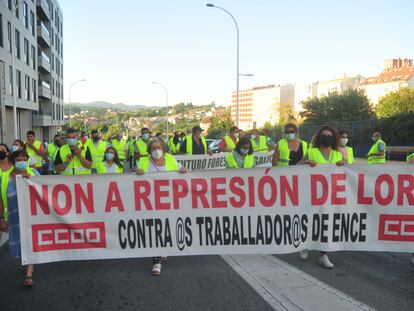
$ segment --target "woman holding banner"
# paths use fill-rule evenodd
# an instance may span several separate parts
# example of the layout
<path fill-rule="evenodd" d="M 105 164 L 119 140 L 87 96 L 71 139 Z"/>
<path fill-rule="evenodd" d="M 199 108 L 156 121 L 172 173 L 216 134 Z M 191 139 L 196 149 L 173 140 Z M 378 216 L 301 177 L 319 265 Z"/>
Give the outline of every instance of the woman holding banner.
<path fill-rule="evenodd" d="M 102 162 L 98 163 L 97 169 L 97 173 L 100 174 L 117 173 L 115 174 L 123 173 L 124 168 L 118 156 L 118 154 L 115 148 L 113 147 L 108 147 L 105 152 L 104 156 L 104 160 Z"/>
<path fill-rule="evenodd" d="M 338 149 L 338 136 L 334 128 L 327 125 L 323 125 L 318 131 L 315 135 L 314 143 L 314 147 L 309 149 L 307 154 L 304 158 L 300 163 L 303 164 L 308 164 L 313 167 L 315 167 L 319 164 L 335 164 L 339 166 L 345 165 L 347 162 L 343 160 L 342 153 Z M 331 269 L 335 266 L 329 259 L 326 252 L 321 252 L 321 255 L 317 262 L 326 268 Z M 308 257 L 308 250 L 302 250 L 300 253 L 300 257 L 305 261 Z"/>
<path fill-rule="evenodd" d="M 350 137 L 349 133 L 345 130 L 341 130 L 338 132 L 339 138 L 339 148 L 338 148 L 342 155 L 344 160 L 349 164 L 351 164 L 354 162 L 353 149 L 353 148 L 349 146 L 350 144 Z"/>
<path fill-rule="evenodd" d="M 177 171 L 181 173 L 184 173 L 188 170 L 179 163 L 176 160 L 173 156 L 167 153 L 166 145 L 162 139 L 153 138 L 149 143 L 147 149 L 149 157 L 142 157 L 137 161 L 136 172 L 139 175 L 143 175 L 149 173 L 158 173 L 170 171 Z M 166 259 L 166 257 L 154 257 L 153 260 L 152 275 L 159 276 L 161 272 L 161 261 Z"/>
<path fill-rule="evenodd" d="M 279 141 L 276 146 L 274 150 L 273 162 L 273 166 L 284 166 L 295 165 L 299 163 L 307 153 L 308 147 L 307 142 L 303 141 L 298 138 L 298 129 L 296 125 L 292 123 L 289 123 L 284 126 L 284 138 Z"/>
<path fill-rule="evenodd" d="M 255 165 L 255 161 L 254 157 L 252 144 L 249 138 L 243 136 L 237 143 L 233 151 L 229 152 L 225 158 L 225 163 L 226 167 L 231 169 L 238 168 L 253 168 Z"/>
<path fill-rule="evenodd" d="M 1 195 L 0 206 L 0 231 L 7 231 L 9 234 L 9 245 L 12 256 L 19 259 L 21 255 L 20 234 L 18 204 L 17 199 L 16 180 L 16 176 L 20 175 L 26 178 L 30 178 L 30 176 L 35 176 L 40 174 L 35 170 L 28 167 L 28 155 L 25 150 L 19 150 L 11 153 L 11 161 L 13 165 L 13 168 L 3 173 L 0 179 L 0 191 Z M 30 287 L 34 284 L 32 278 L 34 270 L 34 265 L 26 265 L 26 275 L 24 280 L 24 284 L 26 287 Z"/>

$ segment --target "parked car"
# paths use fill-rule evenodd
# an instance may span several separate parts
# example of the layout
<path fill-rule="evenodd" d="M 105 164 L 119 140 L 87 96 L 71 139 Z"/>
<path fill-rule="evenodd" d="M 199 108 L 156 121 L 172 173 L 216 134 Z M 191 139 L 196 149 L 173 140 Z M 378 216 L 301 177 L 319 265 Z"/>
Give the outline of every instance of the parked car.
<path fill-rule="evenodd" d="M 208 150 L 210 150 L 214 153 L 218 153 L 220 152 L 219 145 L 221 140 L 219 139 L 206 139 L 206 143 L 207 143 Z"/>

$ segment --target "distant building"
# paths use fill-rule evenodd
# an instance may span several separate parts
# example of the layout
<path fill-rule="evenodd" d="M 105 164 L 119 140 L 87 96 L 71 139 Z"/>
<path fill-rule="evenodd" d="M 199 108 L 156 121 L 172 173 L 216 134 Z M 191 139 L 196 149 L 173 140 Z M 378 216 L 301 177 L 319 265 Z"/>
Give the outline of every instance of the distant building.
<path fill-rule="evenodd" d="M 370 77 L 362 81 L 359 86 L 360 89 L 364 90 L 371 103 L 375 106 L 378 104 L 380 98 L 391 92 L 395 92 L 405 87 L 414 88 L 414 68 L 412 59 L 403 59 L 399 58 L 397 59 L 392 59 L 384 61 L 384 69 L 377 77 Z"/>
<path fill-rule="evenodd" d="M 27 131 L 33 129 L 38 139 L 51 140 L 59 127 L 64 124 L 63 109 L 63 24 L 62 10 L 56 0 L 16 1 L 18 6 L 16 11 L 14 5 L 15 1 L 0 1 L 0 82 L 1 126 L 0 131 L 3 142 L 10 143 L 16 138 L 21 138 L 25 139 Z M 17 125 L 14 121 L 13 115 L 14 97 L 16 102 L 17 118 Z M 14 137 L 14 130 L 17 126 L 17 137 Z"/>
<path fill-rule="evenodd" d="M 316 97 L 320 97 L 324 95 L 326 96 L 330 93 L 336 92 L 338 93 L 342 93 L 347 90 L 357 88 L 360 83 L 363 79 L 362 75 L 350 76 L 345 75 L 337 79 L 326 81 L 317 81 L 317 92 Z"/>
<path fill-rule="evenodd" d="M 295 102 L 294 106 L 295 114 L 297 115 L 301 112 L 303 111 L 302 102 L 310 98 L 317 97 L 317 84 L 318 83 L 314 82 L 312 83 L 300 84 L 296 84 L 295 87 Z"/>
<path fill-rule="evenodd" d="M 252 87 L 254 88 L 239 91 L 239 127 L 245 130 L 263 127 L 266 122 L 270 122 L 272 125 L 278 123 L 281 109 L 289 107 L 294 111 L 295 97 L 295 89 L 294 85 L 285 85 L 281 86 L 277 85 L 267 85 L 269 86 Z M 232 120 L 236 123 L 237 117 L 237 93 L 233 92 L 232 96 L 231 113 Z"/>

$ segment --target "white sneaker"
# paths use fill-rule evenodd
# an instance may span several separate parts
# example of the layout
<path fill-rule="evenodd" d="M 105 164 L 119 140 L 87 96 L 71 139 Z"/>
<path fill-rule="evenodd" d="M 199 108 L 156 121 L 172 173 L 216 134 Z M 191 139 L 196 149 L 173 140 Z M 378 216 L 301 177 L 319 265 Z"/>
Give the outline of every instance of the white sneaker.
<path fill-rule="evenodd" d="M 411 260 L 411 264 L 413 264 L 414 266 L 414 254 L 413 252 Z"/>
<path fill-rule="evenodd" d="M 308 249 L 303 249 L 305 250 L 301 250 L 299 253 L 301 259 L 303 260 L 307 260 L 309 253 Z"/>
<path fill-rule="evenodd" d="M 328 254 L 323 254 L 325 255 L 320 256 L 318 260 L 318 263 L 328 269 L 332 269 L 334 266 L 334 265 L 329 259 L 327 255 Z"/>
<path fill-rule="evenodd" d="M 155 263 L 152 268 L 152 275 L 156 276 L 160 276 L 161 270 L 161 263 Z"/>

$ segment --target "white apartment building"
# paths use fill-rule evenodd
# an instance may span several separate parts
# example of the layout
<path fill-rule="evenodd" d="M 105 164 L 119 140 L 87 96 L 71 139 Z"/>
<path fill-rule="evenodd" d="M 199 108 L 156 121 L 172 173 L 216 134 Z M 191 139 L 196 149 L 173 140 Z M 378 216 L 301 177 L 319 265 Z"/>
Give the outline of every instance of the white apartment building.
<path fill-rule="evenodd" d="M 63 111 L 63 25 L 62 11 L 56 0 L 0 0 L 0 102 L 1 106 L 0 115 L 1 119 L 0 136 L 1 141 L 9 144 L 16 138 L 25 139 L 27 130 L 34 130 L 38 139 L 51 140 L 59 127 L 64 124 Z M 13 109 L 16 102 L 17 122 L 14 122 L 14 114 Z M 14 134 L 15 126 L 17 131 L 17 138 Z"/>
<path fill-rule="evenodd" d="M 371 103 L 375 107 L 381 98 L 391 92 L 395 92 L 405 87 L 414 88 L 414 68 L 412 59 L 403 59 L 400 58 L 396 59 L 392 59 L 384 61 L 384 69 L 377 77 L 370 77 L 360 82 L 359 88 L 364 90 Z"/>
<path fill-rule="evenodd" d="M 281 108 L 285 107 L 289 104 L 294 110 L 295 90 L 293 85 L 267 85 L 239 91 L 239 127 L 244 130 L 263 127 L 266 122 L 270 122 L 272 124 L 277 124 L 279 120 Z M 237 93 L 233 91 L 231 109 L 231 115 L 232 119 L 236 124 L 237 116 Z"/>
<path fill-rule="evenodd" d="M 317 97 L 320 97 L 335 92 L 341 93 L 345 91 L 350 89 L 357 88 L 357 87 L 363 79 L 362 75 L 357 75 L 353 76 L 343 75 L 344 76 L 337 79 L 326 81 L 318 81 L 317 84 Z"/>

